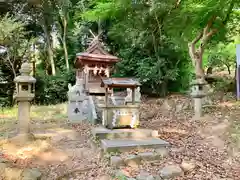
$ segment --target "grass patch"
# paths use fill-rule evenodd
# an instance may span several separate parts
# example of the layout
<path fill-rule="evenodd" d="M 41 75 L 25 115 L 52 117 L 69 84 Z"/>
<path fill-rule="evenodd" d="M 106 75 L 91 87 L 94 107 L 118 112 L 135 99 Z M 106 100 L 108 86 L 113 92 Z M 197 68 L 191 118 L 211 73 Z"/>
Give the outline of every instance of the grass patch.
<path fill-rule="evenodd" d="M 30 114 L 32 119 L 39 119 L 39 118 L 43 120 L 54 119 L 62 118 L 66 118 L 67 116 L 66 104 L 58 104 L 58 105 L 40 106 L 35 106 L 35 105 L 31 107 L 31 111 Z M 5 121 L 3 122 L 9 121 L 13 121 L 17 119 L 18 106 L 15 106 L 11 108 L 3 108 L 1 111 L 0 116 L 0 120 Z"/>
<path fill-rule="evenodd" d="M 61 123 L 67 119 L 67 110 L 66 112 L 67 105 L 65 104 L 57 104 L 59 105 L 41 106 L 37 106 L 35 105 L 31 107 L 31 112 L 30 112 L 32 128 L 38 129 L 39 127 L 38 123 L 39 125 L 40 123 L 42 128 L 44 124 L 49 126 L 54 127 L 60 123 Z M 2 108 L 0 114 L 0 138 L 3 137 L 8 137 L 9 133 L 16 131 L 18 122 L 17 119 L 18 108 L 19 107 L 15 106 L 11 108 Z"/>

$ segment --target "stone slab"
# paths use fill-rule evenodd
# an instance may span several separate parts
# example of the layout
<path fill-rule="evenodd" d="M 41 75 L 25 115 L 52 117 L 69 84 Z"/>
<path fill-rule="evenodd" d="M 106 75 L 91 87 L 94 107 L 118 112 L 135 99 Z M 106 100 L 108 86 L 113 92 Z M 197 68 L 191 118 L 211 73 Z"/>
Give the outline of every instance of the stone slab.
<path fill-rule="evenodd" d="M 101 139 L 118 139 L 122 138 L 123 139 L 132 139 L 136 138 L 141 139 L 152 137 L 157 137 L 158 135 L 158 131 L 154 130 L 146 129 L 115 129 L 111 130 L 104 127 L 95 127 L 97 128 L 93 128 L 92 131 L 93 136 L 98 138 Z"/>
<path fill-rule="evenodd" d="M 134 149 L 153 148 L 160 148 L 160 147 L 164 148 L 169 146 L 170 144 L 167 142 L 163 140 L 156 138 L 149 138 L 147 139 L 122 139 L 106 140 L 108 139 L 101 140 L 101 146 L 105 153 L 106 152 L 115 152 L 117 151 L 122 152 Z"/>

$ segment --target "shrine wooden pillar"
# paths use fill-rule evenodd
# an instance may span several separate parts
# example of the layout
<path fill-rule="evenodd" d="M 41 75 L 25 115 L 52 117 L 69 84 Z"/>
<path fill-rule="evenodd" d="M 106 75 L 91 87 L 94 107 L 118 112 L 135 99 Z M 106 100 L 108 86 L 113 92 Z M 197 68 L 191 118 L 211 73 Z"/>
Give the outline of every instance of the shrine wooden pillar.
<path fill-rule="evenodd" d="M 88 83 L 89 73 L 89 69 L 88 65 L 85 65 L 84 68 L 83 73 L 84 71 L 84 78 L 85 90 L 88 90 Z"/>

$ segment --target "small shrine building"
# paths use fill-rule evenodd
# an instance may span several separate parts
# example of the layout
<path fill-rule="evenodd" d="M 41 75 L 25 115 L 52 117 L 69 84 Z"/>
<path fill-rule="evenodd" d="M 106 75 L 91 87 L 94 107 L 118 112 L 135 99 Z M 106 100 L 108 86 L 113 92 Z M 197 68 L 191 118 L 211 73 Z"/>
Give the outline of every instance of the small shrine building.
<path fill-rule="evenodd" d="M 90 94 L 96 94 L 100 95 L 100 94 L 104 95 L 105 94 L 105 90 L 101 85 L 101 81 L 102 77 L 110 77 L 110 75 L 113 69 L 113 67 L 118 61 L 119 63 L 119 58 L 110 54 L 104 50 L 102 45 L 100 41 L 96 38 L 94 38 L 94 39 L 90 45 L 86 52 L 76 54 L 76 58 L 75 67 L 77 68 L 76 75 L 79 78 L 84 80 L 84 89 Z"/>

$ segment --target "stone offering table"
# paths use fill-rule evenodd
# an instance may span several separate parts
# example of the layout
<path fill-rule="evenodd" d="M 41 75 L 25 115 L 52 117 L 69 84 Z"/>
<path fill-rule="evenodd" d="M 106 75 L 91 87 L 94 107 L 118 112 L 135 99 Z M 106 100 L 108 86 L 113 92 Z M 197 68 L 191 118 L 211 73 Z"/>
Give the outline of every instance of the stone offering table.
<path fill-rule="evenodd" d="M 105 88 L 105 104 L 98 106 L 103 110 L 102 117 L 102 125 L 111 129 L 115 128 L 128 127 L 134 128 L 138 126 L 139 124 L 139 103 L 135 103 L 135 89 L 139 87 L 140 83 L 137 81 L 133 79 L 129 78 L 106 78 L 102 79 L 101 87 Z M 114 98 L 114 93 L 112 96 L 112 104 L 109 103 L 109 90 L 113 90 L 113 88 L 127 88 L 131 89 L 132 93 L 131 103 L 127 102 L 128 103 L 117 103 Z"/>

